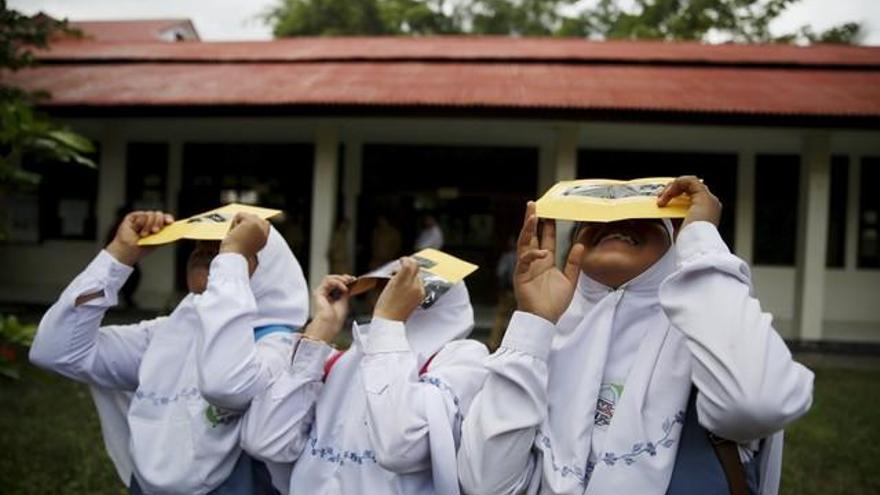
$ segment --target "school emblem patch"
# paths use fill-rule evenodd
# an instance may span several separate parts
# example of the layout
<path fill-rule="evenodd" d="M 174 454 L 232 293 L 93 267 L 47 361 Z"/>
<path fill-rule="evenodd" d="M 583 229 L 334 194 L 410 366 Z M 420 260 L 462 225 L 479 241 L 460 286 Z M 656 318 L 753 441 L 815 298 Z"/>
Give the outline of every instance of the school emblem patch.
<path fill-rule="evenodd" d="M 604 383 L 600 389 L 594 420 L 594 425 L 601 428 L 607 428 L 610 424 L 612 418 L 614 414 L 615 407 L 623 389 L 622 385 L 611 383 Z"/>

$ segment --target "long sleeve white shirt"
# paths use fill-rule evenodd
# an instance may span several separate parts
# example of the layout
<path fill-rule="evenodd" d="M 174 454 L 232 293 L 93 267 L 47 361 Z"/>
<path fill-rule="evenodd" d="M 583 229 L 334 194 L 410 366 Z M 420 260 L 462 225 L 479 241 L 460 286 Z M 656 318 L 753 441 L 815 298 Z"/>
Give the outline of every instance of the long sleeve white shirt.
<path fill-rule="evenodd" d="M 367 337 L 363 339 L 365 357 L 360 363 L 369 420 L 369 433 L 379 464 L 387 470 L 402 474 L 423 471 L 431 466 L 431 434 L 430 407 L 440 407 L 454 438 L 459 438 L 460 423 L 474 396 L 482 385 L 486 375 L 483 365 L 487 352 L 483 345 L 471 340 L 459 340 L 447 344 L 431 360 L 425 372 L 421 375 L 416 358 L 407 341 L 403 323 L 375 318 Z"/>
<path fill-rule="evenodd" d="M 276 462 L 295 462 L 291 483 L 291 491 L 303 486 L 315 493 L 340 490 L 344 493 L 423 493 L 432 486 L 432 457 L 440 440 L 433 438 L 442 434 L 457 438 L 462 416 L 485 376 L 482 363 L 487 354 L 485 347 L 475 341 L 458 341 L 447 344 L 432 360 L 426 373 L 420 376 L 416 358 L 406 338 L 404 323 L 375 318 L 368 328 L 361 328 L 357 345 L 334 364 L 325 385 L 323 366 L 332 353 L 330 346 L 304 339 L 296 344 L 291 364 L 272 386 L 254 400 L 245 416 L 242 443 L 245 450 L 260 458 Z M 455 454 L 452 446 L 445 467 L 455 483 Z M 440 427 L 431 417 L 438 409 L 441 413 Z"/>
<path fill-rule="evenodd" d="M 128 325 L 101 326 L 101 322 L 107 310 L 117 304 L 117 294 L 131 272 L 132 268 L 119 262 L 106 251 L 101 251 L 85 270 L 72 281 L 42 319 L 30 350 L 29 359 L 35 364 L 81 382 L 114 389 L 132 391 L 138 387 L 138 372 L 142 357 L 149 344 L 152 331 L 164 318 L 159 318 Z M 79 297 L 96 293 L 100 295 L 79 305 L 75 303 Z"/>
<path fill-rule="evenodd" d="M 743 261 L 731 255 L 712 224 L 696 222 L 681 231 L 676 244 L 679 268 L 665 281 L 660 291 L 660 303 L 672 326 L 683 334 L 692 358 L 692 380 L 698 391 L 696 408 L 700 425 L 720 436 L 745 443 L 776 433 L 806 412 L 811 405 L 813 374 L 793 360 L 790 353 L 752 293 L 749 269 Z M 556 331 L 553 324 L 534 315 L 517 311 L 512 319 L 500 349 L 488 359 L 489 378 L 475 400 L 464 423 L 459 460 L 461 482 L 466 494 L 491 494 L 538 493 L 542 478 L 533 448 L 536 432 L 547 416 L 548 358 Z"/>
<path fill-rule="evenodd" d="M 285 333 L 272 333 L 255 342 L 254 323 L 258 313 L 257 304 L 251 289 L 247 261 L 242 255 L 231 253 L 224 253 L 216 256 L 211 264 L 209 280 L 206 291 L 195 298 L 195 306 L 202 324 L 197 339 L 197 347 L 199 386 L 202 395 L 209 403 L 225 409 L 241 411 L 247 408 L 253 398 L 265 389 L 287 364 L 290 356 L 291 336 Z"/>
<path fill-rule="evenodd" d="M 294 334 L 292 358 L 275 379 L 270 386 L 254 397 L 242 421 L 241 443 L 245 451 L 262 460 L 280 463 L 292 463 L 297 460 L 307 442 L 314 419 L 316 402 L 323 385 L 324 363 L 333 351 L 329 345 L 304 338 L 300 334 Z"/>

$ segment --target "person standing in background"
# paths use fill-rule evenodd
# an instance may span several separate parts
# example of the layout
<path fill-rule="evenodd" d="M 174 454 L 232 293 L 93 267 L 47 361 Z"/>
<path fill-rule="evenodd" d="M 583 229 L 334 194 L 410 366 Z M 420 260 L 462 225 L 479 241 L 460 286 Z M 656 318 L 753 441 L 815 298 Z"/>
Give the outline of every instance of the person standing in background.
<path fill-rule="evenodd" d="M 515 238 L 511 237 L 507 239 L 506 249 L 499 259 L 496 270 L 498 286 L 498 300 L 495 317 L 488 342 L 490 350 L 494 352 L 499 347 L 506 328 L 513 312 L 516 308 L 516 302 L 513 290 L 513 276 L 517 259 Z"/>
<path fill-rule="evenodd" d="M 330 273 L 343 274 L 351 273 L 354 271 L 348 245 L 349 222 L 347 218 L 341 218 L 337 223 L 331 237 L 327 253 L 328 263 L 329 263 Z"/>
<path fill-rule="evenodd" d="M 415 251 L 419 251 L 426 248 L 441 249 L 444 243 L 444 238 L 443 233 L 435 217 L 429 214 L 425 214 L 422 219 L 422 228 L 419 233 L 415 242 Z"/>
<path fill-rule="evenodd" d="M 370 269 L 376 268 L 399 257 L 402 245 L 401 236 L 400 231 L 391 224 L 388 218 L 384 215 L 380 214 L 376 220 L 376 224 L 373 230 L 372 236 Z"/>

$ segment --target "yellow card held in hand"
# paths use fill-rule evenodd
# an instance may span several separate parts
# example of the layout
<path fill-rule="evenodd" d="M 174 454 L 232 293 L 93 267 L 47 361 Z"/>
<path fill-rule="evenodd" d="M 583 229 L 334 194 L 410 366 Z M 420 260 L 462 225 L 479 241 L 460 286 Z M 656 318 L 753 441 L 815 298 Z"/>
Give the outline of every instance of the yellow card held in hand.
<path fill-rule="evenodd" d="M 682 218 L 686 216 L 691 203 L 690 197 L 682 196 L 674 198 L 664 207 L 657 206 L 657 197 L 667 184 L 675 178 L 642 178 L 626 181 L 603 179 L 588 179 L 558 182 L 536 202 L 536 213 L 539 218 L 549 218 L 576 221 L 609 222 L 627 219 Z"/>
<path fill-rule="evenodd" d="M 427 248 L 412 255 L 418 263 L 420 268 L 419 275 L 425 287 L 426 297 L 422 304 L 423 308 L 430 307 L 437 299 L 454 285 L 478 269 L 477 265 L 467 262 L 456 257 L 435 249 Z M 400 268 L 399 260 L 395 260 L 359 277 L 350 285 L 349 294 L 354 296 L 368 291 L 375 287 L 380 279 L 390 279 Z"/>
<path fill-rule="evenodd" d="M 179 220 L 167 226 L 157 233 L 141 238 L 137 243 L 143 246 L 158 245 L 172 242 L 182 239 L 205 240 L 222 240 L 228 232 L 233 219 L 237 213 L 241 212 L 254 214 L 263 219 L 267 219 L 279 214 L 281 210 L 272 209 L 233 203 L 216 209 L 195 215 L 186 219 Z"/>

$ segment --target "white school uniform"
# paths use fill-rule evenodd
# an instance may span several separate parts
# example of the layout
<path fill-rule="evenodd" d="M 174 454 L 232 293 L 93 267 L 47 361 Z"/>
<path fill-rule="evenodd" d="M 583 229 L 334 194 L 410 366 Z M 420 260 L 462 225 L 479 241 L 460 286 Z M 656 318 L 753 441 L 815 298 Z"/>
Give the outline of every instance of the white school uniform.
<path fill-rule="evenodd" d="M 748 266 L 729 252 L 712 223 L 695 222 L 682 230 L 675 245 L 652 267 L 615 291 L 581 275 L 572 303 L 556 325 L 530 313 L 516 312 L 499 350 L 487 360 L 490 375 L 476 397 L 463 426 L 459 463 L 462 486 L 468 494 L 601 494 L 616 493 L 665 494 L 674 468 L 678 440 L 692 387 L 697 387 L 696 410 L 700 425 L 718 435 L 741 443 L 741 457 L 749 458 L 759 439 L 765 438 L 761 461 L 761 494 L 777 493 L 781 458 L 781 430 L 808 410 L 812 396 L 813 373 L 793 361 L 790 353 L 753 296 Z"/>
<path fill-rule="evenodd" d="M 35 364 L 92 385 L 108 450 L 123 481 L 127 484 L 133 473 L 144 493 L 203 494 L 213 490 L 227 478 L 241 453 L 239 445 L 240 418 L 246 397 L 270 381 L 271 369 L 284 367 L 291 343 L 290 334 L 274 333 L 254 342 L 253 328 L 249 336 L 250 349 L 260 357 L 258 366 L 234 371 L 253 374 L 251 388 L 221 394 L 202 383 L 197 364 L 199 339 L 218 344 L 213 335 L 203 335 L 198 307 L 200 296 L 187 295 L 169 316 L 132 325 L 99 326 L 106 310 L 116 304 L 118 291 L 132 270 L 104 251 L 72 282 L 42 320 L 29 357 Z M 252 290 L 242 290 L 240 304 L 257 306 L 259 317 L 252 322 L 257 326 L 269 324 L 297 327 L 305 323 L 308 307 L 308 295 L 301 269 L 281 236 L 273 228 L 267 245 L 258 255 L 259 265 L 251 281 Z M 215 345 L 209 349 L 232 366 L 239 354 Z M 77 306 L 76 297 L 102 291 L 102 296 Z M 222 268 L 210 274 L 213 282 L 226 276 Z M 220 400 L 211 404 L 215 392 Z"/>
<path fill-rule="evenodd" d="M 255 457 L 270 461 L 294 463 L 289 492 L 315 494 L 458 494 L 455 452 L 462 418 L 485 376 L 483 362 L 488 352 L 482 344 L 464 339 L 473 327 L 473 311 L 463 282 L 453 287 L 427 310 L 418 309 L 405 323 L 376 318 L 368 325 L 355 325 L 353 346 L 334 361 L 324 384 L 324 366 L 333 351 L 325 344 L 303 339 L 296 344 L 291 366 L 266 393 L 255 399 L 245 416 L 242 440 L 245 450 Z M 431 359 L 425 374 L 418 371 Z"/>

